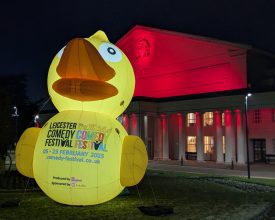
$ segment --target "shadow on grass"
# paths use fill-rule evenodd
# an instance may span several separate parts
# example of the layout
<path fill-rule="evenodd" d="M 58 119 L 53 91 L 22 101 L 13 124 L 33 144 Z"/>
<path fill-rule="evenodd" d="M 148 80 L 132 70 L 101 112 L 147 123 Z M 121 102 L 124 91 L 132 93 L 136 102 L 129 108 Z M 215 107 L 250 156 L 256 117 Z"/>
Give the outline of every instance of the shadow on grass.
<path fill-rule="evenodd" d="M 131 194 L 124 196 L 119 196 L 108 202 L 94 206 L 69 206 L 56 203 L 41 192 L 29 192 L 25 193 L 21 192 L 0 193 L 0 203 L 12 198 L 19 198 L 21 202 L 19 207 L 13 208 L 0 209 L 0 219 L 40 219 L 156 219 L 153 217 L 144 215 L 137 207 L 142 206 L 149 206 L 160 205 L 174 207 L 174 214 L 164 217 L 170 219 L 215 219 L 219 218 L 228 219 L 250 219 L 256 216 L 269 205 L 274 202 L 275 192 L 247 192 L 239 190 L 229 186 L 203 180 L 200 175 L 181 173 L 148 170 L 146 175 L 138 186 L 128 188 Z"/>

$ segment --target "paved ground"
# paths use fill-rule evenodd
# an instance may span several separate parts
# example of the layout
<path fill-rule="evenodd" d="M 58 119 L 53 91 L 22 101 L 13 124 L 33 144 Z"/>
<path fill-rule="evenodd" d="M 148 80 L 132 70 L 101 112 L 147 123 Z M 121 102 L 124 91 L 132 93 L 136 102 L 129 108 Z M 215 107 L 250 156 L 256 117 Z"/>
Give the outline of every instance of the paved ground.
<path fill-rule="evenodd" d="M 150 160 L 148 167 L 155 170 L 164 170 L 169 171 L 171 170 L 180 172 L 203 173 L 219 175 L 238 176 L 242 176 L 247 177 L 247 165 L 234 165 L 234 169 L 232 169 L 231 164 L 218 164 L 215 162 L 199 162 L 190 160 L 184 161 L 182 167 L 180 161 L 174 160 L 158 161 Z M 253 163 L 249 166 L 251 166 L 251 177 L 264 178 L 268 178 L 275 179 L 275 163 L 271 164 L 259 163 Z M 16 169 L 14 165 L 11 170 Z M 2 170 L 3 171 L 6 169 L 0 169 L 0 174 Z"/>
<path fill-rule="evenodd" d="M 234 165 L 233 170 L 231 164 L 218 164 L 214 162 L 206 162 L 188 161 L 184 161 L 182 167 L 180 161 L 173 160 L 161 161 L 156 161 L 150 160 L 148 166 L 150 169 L 171 171 L 171 170 L 179 172 L 203 173 L 219 175 L 238 176 L 242 176 L 247 177 L 247 165 Z M 262 178 L 268 178 L 275 179 L 275 164 L 256 163 L 252 163 L 250 166 L 251 173 L 251 177 Z"/>

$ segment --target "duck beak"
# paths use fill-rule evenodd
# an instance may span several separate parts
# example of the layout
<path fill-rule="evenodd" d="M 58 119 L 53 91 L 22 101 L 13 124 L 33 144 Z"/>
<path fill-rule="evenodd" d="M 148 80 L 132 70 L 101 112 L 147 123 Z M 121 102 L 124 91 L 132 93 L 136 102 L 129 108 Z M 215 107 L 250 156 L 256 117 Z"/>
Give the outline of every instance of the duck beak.
<path fill-rule="evenodd" d="M 57 93 L 61 95 L 75 100 L 82 101 L 93 101 L 105 99 L 114 96 L 118 94 L 117 88 L 106 81 L 112 79 L 116 74 L 113 68 L 112 68 L 106 63 L 97 50 L 91 43 L 84 39 L 80 38 L 77 38 L 70 41 L 65 48 L 59 63 L 56 69 L 58 74 L 61 78 L 53 83 L 52 87 Z"/>

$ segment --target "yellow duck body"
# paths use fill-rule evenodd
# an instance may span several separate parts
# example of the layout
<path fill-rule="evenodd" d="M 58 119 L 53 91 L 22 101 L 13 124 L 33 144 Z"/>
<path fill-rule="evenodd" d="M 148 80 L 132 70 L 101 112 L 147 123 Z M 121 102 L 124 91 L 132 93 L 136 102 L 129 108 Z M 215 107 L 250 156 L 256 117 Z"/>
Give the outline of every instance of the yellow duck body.
<path fill-rule="evenodd" d="M 23 175 L 34 177 L 39 186 L 49 197 L 58 202 L 70 205 L 94 205 L 110 200 L 119 194 L 125 186 L 131 186 L 137 184 L 142 178 L 145 172 L 148 160 L 145 145 L 139 137 L 129 136 L 124 128 L 116 119 L 125 109 L 130 102 L 133 95 L 135 80 L 132 67 L 125 54 L 114 45 L 110 43 L 104 32 L 99 31 L 89 38 L 72 40 L 55 56 L 50 67 L 48 77 L 48 88 L 50 96 L 59 113 L 50 119 L 40 130 L 32 128 L 25 131 L 18 142 L 16 151 L 17 157 L 17 168 Z M 29 162 L 25 163 L 27 157 Z"/>

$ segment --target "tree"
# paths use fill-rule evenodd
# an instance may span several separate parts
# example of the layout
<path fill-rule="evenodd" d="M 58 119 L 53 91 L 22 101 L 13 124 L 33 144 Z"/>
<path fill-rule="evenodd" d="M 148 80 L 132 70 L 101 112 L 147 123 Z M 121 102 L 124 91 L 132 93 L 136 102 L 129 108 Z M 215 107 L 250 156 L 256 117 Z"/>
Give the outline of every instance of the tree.
<path fill-rule="evenodd" d="M 8 148 L 14 149 L 14 144 L 20 136 L 25 129 L 31 125 L 32 119 L 37 109 L 36 105 L 30 102 L 28 97 L 26 93 L 26 79 L 24 75 L 8 75 L 4 76 L 0 76 L 0 155 L 5 155 Z M 13 107 L 16 106 L 18 110 L 19 117 L 11 117 L 14 112 Z M 17 138 L 16 135 L 16 129 L 17 131 Z M 17 119 L 17 127 L 16 125 L 16 121 Z"/>

